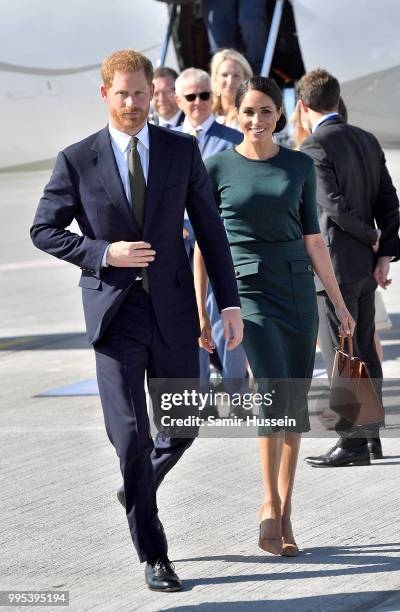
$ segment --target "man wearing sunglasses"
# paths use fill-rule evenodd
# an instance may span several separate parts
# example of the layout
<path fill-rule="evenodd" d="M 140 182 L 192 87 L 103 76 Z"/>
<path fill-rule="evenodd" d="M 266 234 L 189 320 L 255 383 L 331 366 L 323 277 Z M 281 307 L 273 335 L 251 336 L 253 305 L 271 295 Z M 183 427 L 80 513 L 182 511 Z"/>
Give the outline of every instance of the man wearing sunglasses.
<path fill-rule="evenodd" d="M 216 122 L 212 113 L 212 104 L 211 83 L 209 75 L 205 71 L 195 68 L 188 68 L 179 75 L 175 83 L 177 105 L 185 114 L 183 125 L 178 127 L 179 130 L 196 136 L 203 159 L 217 153 L 234 146 L 242 141 L 242 134 L 235 130 L 222 125 Z"/>
<path fill-rule="evenodd" d="M 243 137 L 239 131 L 225 126 L 217 122 L 212 114 L 212 100 L 210 76 L 205 71 L 195 68 L 188 68 L 181 73 L 175 82 L 176 96 L 178 106 L 185 114 L 185 119 L 182 126 L 178 126 L 175 130 L 190 134 L 197 138 L 201 155 L 203 159 L 233 147 L 241 142 Z M 246 386 L 247 371 L 246 366 L 246 358 L 243 348 L 239 346 L 231 351 L 227 351 L 222 322 L 214 296 L 210 287 L 207 302 L 207 308 L 212 328 L 212 333 L 216 351 L 221 364 L 225 390 L 229 393 L 236 393 Z M 200 379 L 207 382 L 210 377 L 210 356 L 204 349 L 200 347 Z M 195 237 L 189 221 L 185 213 L 184 229 L 188 232 L 185 242 L 189 258 L 194 247 Z"/>
<path fill-rule="evenodd" d="M 176 100 L 178 106 L 185 116 L 183 124 L 176 127 L 176 131 L 181 131 L 196 137 L 203 160 L 209 156 L 231 148 L 240 142 L 244 136 L 236 130 L 228 128 L 217 122 L 212 114 L 212 103 L 211 82 L 209 74 L 203 70 L 195 68 L 188 68 L 179 75 L 175 82 Z M 192 227 L 185 213 L 184 229 L 185 245 L 187 253 L 190 259 L 194 248 L 195 240 Z"/>

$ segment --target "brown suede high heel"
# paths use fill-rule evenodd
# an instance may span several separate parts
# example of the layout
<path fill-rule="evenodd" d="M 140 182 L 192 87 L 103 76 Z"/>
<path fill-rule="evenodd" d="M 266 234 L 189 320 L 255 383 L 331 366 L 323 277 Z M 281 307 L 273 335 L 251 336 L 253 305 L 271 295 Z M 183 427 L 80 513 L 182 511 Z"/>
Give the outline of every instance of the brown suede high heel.
<path fill-rule="evenodd" d="M 292 526 L 289 518 L 289 528 L 285 531 L 287 531 L 287 536 L 282 535 L 282 553 L 281 551 L 282 556 L 290 557 L 294 557 L 298 555 L 300 551 L 296 543 L 295 542 L 292 530 Z"/>
<path fill-rule="evenodd" d="M 283 542 L 282 537 L 272 537 L 277 521 L 280 523 L 280 519 L 275 519 L 269 518 L 262 520 L 262 516 L 264 507 L 262 504 L 258 512 L 259 524 L 259 535 L 258 546 L 263 550 L 272 554 L 278 555 L 283 554 Z"/>

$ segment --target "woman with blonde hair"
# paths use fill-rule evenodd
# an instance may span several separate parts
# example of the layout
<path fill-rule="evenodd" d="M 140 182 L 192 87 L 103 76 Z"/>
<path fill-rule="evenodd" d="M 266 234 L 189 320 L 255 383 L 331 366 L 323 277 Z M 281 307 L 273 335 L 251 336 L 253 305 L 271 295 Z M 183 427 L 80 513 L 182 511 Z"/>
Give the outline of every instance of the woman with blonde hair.
<path fill-rule="evenodd" d="M 212 57 L 210 69 L 211 71 L 211 83 L 213 95 L 213 104 L 212 111 L 218 122 L 233 128 L 238 129 L 239 125 L 237 117 L 237 112 L 235 108 L 235 98 L 238 87 L 245 80 L 251 77 L 253 74 L 250 64 L 243 55 L 233 49 L 224 49 L 219 51 Z"/>
<path fill-rule="evenodd" d="M 292 114 L 289 118 L 289 122 L 293 127 L 293 144 L 295 149 L 299 150 L 301 145 L 310 135 L 310 131 L 304 127 L 301 120 L 300 101 L 297 101 L 296 105 Z"/>
<path fill-rule="evenodd" d="M 292 114 L 289 118 L 289 123 L 293 126 L 294 132 L 293 136 L 294 142 L 294 149 L 299 150 L 301 145 L 311 134 L 310 130 L 305 126 L 303 124 L 301 116 L 300 105 L 300 101 L 298 100 Z M 347 108 L 341 96 L 339 99 L 338 112 L 346 123 L 348 121 L 348 117 Z"/>

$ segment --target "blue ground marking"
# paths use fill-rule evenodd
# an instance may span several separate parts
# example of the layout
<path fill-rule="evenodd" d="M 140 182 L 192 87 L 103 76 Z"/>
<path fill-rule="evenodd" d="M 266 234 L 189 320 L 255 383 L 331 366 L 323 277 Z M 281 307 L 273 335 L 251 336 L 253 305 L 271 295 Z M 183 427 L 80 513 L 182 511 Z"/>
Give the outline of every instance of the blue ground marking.
<path fill-rule="evenodd" d="M 68 385 L 45 391 L 36 395 L 36 397 L 45 397 L 68 396 L 94 396 L 99 394 L 98 387 L 96 379 L 90 379 L 81 381 Z M 315 369 L 313 375 L 314 378 L 326 377 L 326 369 Z"/>
<path fill-rule="evenodd" d="M 87 380 L 81 381 L 68 385 L 45 391 L 37 395 L 36 397 L 73 396 L 89 396 L 98 395 L 99 393 L 96 379 L 89 379 Z"/>

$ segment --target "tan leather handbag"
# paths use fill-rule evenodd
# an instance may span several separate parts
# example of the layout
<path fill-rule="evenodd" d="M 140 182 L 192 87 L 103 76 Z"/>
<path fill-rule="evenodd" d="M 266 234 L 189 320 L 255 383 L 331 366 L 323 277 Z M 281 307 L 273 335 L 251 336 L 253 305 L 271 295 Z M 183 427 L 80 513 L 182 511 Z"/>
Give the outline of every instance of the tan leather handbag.
<path fill-rule="evenodd" d="M 348 343 L 348 352 L 345 351 L 345 337 L 340 337 L 340 347 L 336 349 L 334 364 L 331 381 L 330 408 L 341 417 L 341 424 L 336 424 L 336 429 L 347 429 L 353 426 L 362 426 L 374 424 L 384 424 L 384 411 L 365 363 L 359 358 L 353 355 L 353 343 L 351 337 L 347 337 Z"/>

